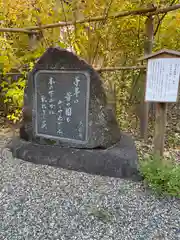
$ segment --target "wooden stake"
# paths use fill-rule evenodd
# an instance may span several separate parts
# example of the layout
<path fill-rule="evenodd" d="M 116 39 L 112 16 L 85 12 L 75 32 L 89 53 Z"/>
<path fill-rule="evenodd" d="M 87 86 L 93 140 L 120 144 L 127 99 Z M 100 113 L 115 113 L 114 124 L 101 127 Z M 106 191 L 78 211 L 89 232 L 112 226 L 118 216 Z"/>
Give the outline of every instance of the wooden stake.
<path fill-rule="evenodd" d="M 150 16 L 146 21 L 145 31 L 146 33 L 146 39 L 144 47 L 144 50 L 145 56 L 151 54 L 152 52 L 153 45 L 154 27 L 154 23 L 153 16 Z M 141 138 L 143 138 L 145 142 L 147 141 L 148 137 L 148 127 L 149 109 L 149 103 L 144 101 L 145 93 L 145 88 L 144 86 L 144 91 L 143 102 L 141 103 L 142 107 L 143 114 L 142 115 L 142 119 L 140 119 L 141 123 L 140 126 L 141 126 L 140 130 Z M 145 80 L 146 82 L 146 79 Z"/>
<path fill-rule="evenodd" d="M 156 117 L 155 128 L 154 145 L 154 151 L 155 155 L 158 155 L 163 156 L 164 148 L 164 143 L 165 135 L 167 120 L 167 103 L 156 103 Z"/>

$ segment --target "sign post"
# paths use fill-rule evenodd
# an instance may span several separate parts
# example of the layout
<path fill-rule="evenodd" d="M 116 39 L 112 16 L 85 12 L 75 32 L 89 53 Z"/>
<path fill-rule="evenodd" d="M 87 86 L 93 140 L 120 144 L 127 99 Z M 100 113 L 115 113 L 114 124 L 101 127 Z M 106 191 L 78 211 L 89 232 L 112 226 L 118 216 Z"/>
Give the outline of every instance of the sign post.
<path fill-rule="evenodd" d="M 180 76 L 180 52 L 168 50 L 162 50 L 147 56 L 140 60 L 148 60 L 147 75 L 146 79 L 145 102 L 156 102 L 156 117 L 155 124 L 154 147 L 154 153 L 157 155 L 163 156 L 164 148 L 164 143 L 166 126 L 167 118 L 167 106 L 168 102 L 176 102 L 178 97 L 178 93 Z"/>
<path fill-rule="evenodd" d="M 164 148 L 164 143 L 165 135 L 167 120 L 167 103 L 156 103 L 156 112 L 155 127 L 154 144 L 154 153 L 156 154 L 160 154 L 158 155 L 163 156 Z"/>

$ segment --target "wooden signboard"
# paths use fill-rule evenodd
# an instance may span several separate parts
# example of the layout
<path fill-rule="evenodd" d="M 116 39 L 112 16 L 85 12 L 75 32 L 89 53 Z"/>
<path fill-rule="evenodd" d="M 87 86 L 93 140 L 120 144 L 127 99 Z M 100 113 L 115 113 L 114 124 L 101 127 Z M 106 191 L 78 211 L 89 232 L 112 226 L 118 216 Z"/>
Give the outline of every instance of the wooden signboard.
<path fill-rule="evenodd" d="M 89 102 L 89 95 L 90 77 L 87 72 L 79 71 L 41 70 L 36 73 L 34 80 L 35 84 L 34 108 L 35 116 L 34 127 L 35 131 L 35 135 L 50 139 L 58 140 L 62 140 L 67 142 L 80 143 L 86 143 L 88 139 L 88 124 Z"/>
<path fill-rule="evenodd" d="M 148 60 L 147 74 L 146 81 L 145 101 L 150 102 L 156 102 L 156 118 L 155 125 L 154 146 L 154 150 L 156 155 L 163 156 L 164 148 L 164 142 L 167 117 L 167 102 L 176 102 L 178 98 L 178 94 L 180 77 L 180 52 L 165 49 L 152 54 L 140 59 L 143 60 Z"/>
<path fill-rule="evenodd" d="M 158 59 L 150 59 L 148 62 L 148 66 L 146 88 L 145 101 L 154 102 L 177 102 L 180 71 L 180 58 L 160 58 Z"/>

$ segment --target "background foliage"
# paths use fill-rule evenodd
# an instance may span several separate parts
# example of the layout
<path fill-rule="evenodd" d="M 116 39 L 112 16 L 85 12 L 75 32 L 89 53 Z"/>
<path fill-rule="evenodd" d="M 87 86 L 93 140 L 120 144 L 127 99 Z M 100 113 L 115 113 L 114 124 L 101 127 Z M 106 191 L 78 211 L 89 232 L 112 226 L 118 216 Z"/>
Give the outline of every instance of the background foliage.
<path fill-rule="evenodd" d="M 13 120 L 18 118 L 23 104 L 22 97 L 26 79 L 24 69 L 24 67 L 26 72 L 49 46 L 58 46 L 72 49 L 79 55 L 85 59 L 95 67 L 108 66 L 115 66 L 136 65 L 138 58 L 144 54 L 145 30 L 146 16 L 130 16 L 130 17 L 111 19 L 106 18 L 104 21 L 97 22 L 78 24 L 73 27 L 46 29 L 35 35 L 31 35 L 19 33 L 4 33 L 0 32 L 0 46 L 1 50 L 0 59 L 0 69 L 4 76 L 8 72 L 18 70 L 24 76 L 16 80 L 5 77 L 1 79 L 1 98 L 5 102 L 8 109 L 8 116 Z M 148 6 L 153 2 L 149 0 L 97 0 L 76 0 L 72 1 L 48 0 L 5 0 L 0 0 L 0 28 L 24 28 L 36 25 L 39 26 L 60 21 L 64 22 L 69 21 L 102 15 L 106 16 L 114 14 L 120 11 L 136 9 Z M 116 103 L 117 117 L 123 127 L 128 127 L 129 121 L 120 121 L 128 118 L 130 112 L 134 113 L 135 105 L 139 101 L 142 96 L 144 85 L 144 72 L 137 70 L 135 71 L 123 71 L 103 74 L 104 83 L 107 90 L 107 94 L 110 101 Z M 162 48 L 167 48 L 176 50 L 180 50 L 180 11 L 175 11 L 164 15 L 154 16 L 154 29 L 155 33 L 154 40 L 154 50 L 158 50 Z M 159 7 L 166 7 L 179 2 L 175 0 L 170 0 L 162 1 L 158 0 L 153 3 Z M 12 118 L 10 114 L 14 114 Z"/>

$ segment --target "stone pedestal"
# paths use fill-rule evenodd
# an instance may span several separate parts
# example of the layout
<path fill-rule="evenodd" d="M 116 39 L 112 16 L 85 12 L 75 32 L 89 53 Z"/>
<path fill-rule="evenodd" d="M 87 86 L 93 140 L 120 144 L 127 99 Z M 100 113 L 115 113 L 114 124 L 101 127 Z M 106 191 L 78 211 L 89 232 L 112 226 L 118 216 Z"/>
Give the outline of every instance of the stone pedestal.
<path fill-rule="evenodd" d="M 138 159 L 136 149 L 133 141 L 130 136 L 122 133 L 120 141 L 111 147 L 105 150 L 101 149 L 79 149 L 73 148 L 61 147 L 57 145 L 45 145 L 35 144 L 31 142 L 25 141 L 19 138 L 14 139 L 9 143 L 7 147 L 13 152 L 13 156 L 36 164 L 48 165 L 67 169 L 72 170 L 105 176 L 135 180 L 142 180 L 138 170 Z"/>

